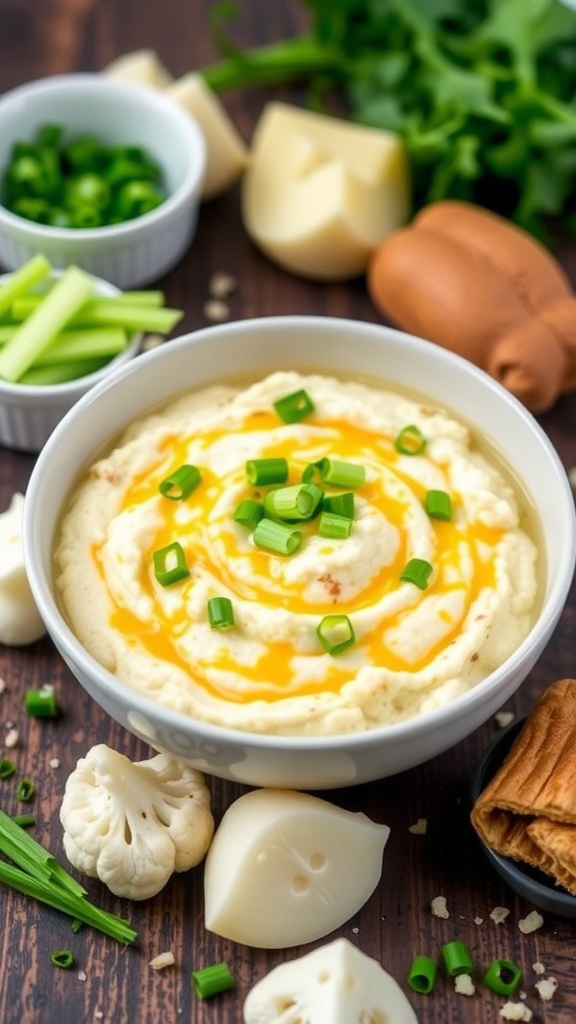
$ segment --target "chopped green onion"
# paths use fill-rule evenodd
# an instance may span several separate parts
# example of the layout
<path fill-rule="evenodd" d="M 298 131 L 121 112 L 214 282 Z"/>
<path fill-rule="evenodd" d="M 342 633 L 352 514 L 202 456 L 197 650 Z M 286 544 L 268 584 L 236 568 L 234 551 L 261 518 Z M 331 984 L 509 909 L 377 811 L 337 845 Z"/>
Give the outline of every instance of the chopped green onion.
<path fill-rule="evenodd" d="M 36 689 L 31 689 L 26 692 L 25 697 L 25 704 L 27 713 L 32 717 L 39 718 L 57 717 L 58 710 L 54 687 L 46 685 Z"/>
<path fill-rule="evenodd" d="M 325 495 L 323 502 L 323 511 L 328 512 L 353 520 L 355 513 L 355 495 L 351 490 L 340 494 L 330 495 Z"/>
<path fill-rule="evenodd" d="M 446 491 L 435 489 L 431 489 L 426 492 L 424 507 L 426 512 L 430 517 L 445 521 L 451 520 L 452 516 L 452 508 L 450 495 Z"/>
<path fill-rule="evenodd" d="M 402 581 L 411 583 L 423 590 L 427 587 L 430 577 L 433 571 L 433 566 L 426 560 L 418 558 L 413 558 L 408 561 L 400 575 Z"/>
<path fill-rule="evenodd" d="M 154 552 L 153 557 L 153 564 L 155 576 L 158 583 L 163 586 L 168 586 L 189 576 L 189 571 L 186 561 L 183 549 L 179 542 L 175 541 L 161 549 Z"/>
<path fill-rule="evenodd" d="M 263 503 L 252 499 L 245 499 L 240 502 L 235 511 L 233 517 L 235 521 L 249 529 L 253 530 L 264 515 L 264 507 Z"/>
<path fill-rule="evenodd" d="M 36 787 L 33 781 L 27 778 L 22 778 L 19 783 L 16 792 L 16 799 L 22 802 L 29 802 L 34 796 L 36 791 Z"/>
<path fill-rule="evenodd" d="M 343 614 L 332 614 L 324 617 L 319 624 L 317 628 L 317 635 L 323 647 L 329 654 L 334 655 L 339 653 L 351 645 L 355 642 L 355 633 L 351 622 L 347 615 Z"/>
<path fill-rule="evenodd" d="M 321 462 L 315 462 L 307 465 L 303 471 L 301 477 L 302 483 L 311 484 L 317 479 L 322 481 Z"/>
<path fill-rule="evenodd" d="M 288 464 L 286 458 L 263 458 L 250 460 L 246 461 L 246 473 L 249 484 L 260 486 L 264 485 L 285 483 L 288 478 Z"/>
<path fill-rule="evenodd" d="M 11 820 L 15 824 L 22 828 L 26 828 L 36 825 L 35 817 L 31 814 L 24 814 L 20 815 L 12 816 Z"/>
<path fill-rule="evenodd" d="M 227 596 L 209 598 L 207 608 L 210 627 L 214 630 L 226 630 L 234 627 L 234 614 L 231 600 Z"/>
<path fill-rule="evenodd" d="M 323 481 L 331 485 L 357 489 L 365 482 L 365 469 L 363 465 L 327 458 L 323 458 L 319 464 Z"/>
<path fill-rule="evenodd" d="M 205 999 L 228 990 L 232 988 L 234 984 L 233 978 L 229 967 L 224 963 L 220 963 L 192 972 L 192 982 L 196 996 L 201 999 Z"/>
<path fill-rule="evenodd" d="M 75 964 L 75 959 L 72 952 L 69 950 L 61 950 L 51 953 L 51 962 L 53 966 L 63 969 L 71 969 Z"/>
<path fill-rule="evenodd" d="M 70 320 L 94 290 L 94 279 L 76 266 L 70 266 L 64 272 L 31 315 L 20 326 L 0 352 L 0 376 L 12 383 L 16 383 L 52 340 Z"/>
<path fill-rule="evenodd" d="M 201 473 L 197 466 L 193 465 L 183 464 L 167 477 L 160 482 L 159 487 L 160 493 L 165 497 L 171 500 L 185 500 L 201 481 Z"/>
<path fill-rule="evenodd" d="M 466 944 L 460 941 L 453 941 L 445 944 L 442 948 L 442 955 L 446 969 L 449 975 L 453 977 L 463 974 L 471 974 L 474 968 L 474 964 L 470 950 Z"/>
<path fill-rule="evenodd" d="M 260 520 L 253 531 L 252 538 L 256 546 L 276 554 L 291 555 L 302 545 L 302 533 L 290 526 L 269 519 L 265 517 Z"/>
<path fill-rule="evenodd" d="M 422 432 L 418 426 L 412 424 L 405 427 L 400 431 L 395 440 L 395 448 L 399 453 L 410 456 L 420 454 L 424 449 L 426 445 L 426 440 Z"/>
<path fill-rule="evenodd" d="M 266 495 L 264 501 L 264 510 L 270 517 L 274 517 L 289 521 L 306 520 L 313 517 L 322 498 L 322 491 L 314 485 L 297 484 L 290 486 L 272 489 Z"/>
<path fill-rule="evenodd" d="M 345 539 L 350 536 L 353 523 L 352 519 L 329 512 L 323 511 L 320 517 L 318 529 L 319 535 L 326 538 Z"/>
<path fill-rule="evenodd" d="M 504 959 L 496 959 L 489 966 L 482 982 L 493 991 L 500 995 L 507 996 L 513 994 L 519 986 L 522 976 L 522 972 L 520 968 L 510 960 Z"/>
<path fill-rule="evenodd" d="M 314 411 L 314 405 L 312 400 L 305 389 L 300 389 L 279 399 L 273 403 L 276 411 L 281 419 L 286 423 L 293 423 L 298 422 Z"/>
<path fill-rule="evenodd" d="M 10 778 L 14 774 L 16 770 L 16 766 L 12 760 L 3 757 L 0 761 L 0 780 L 4 780 Z"/>
<path fill-rule="evenodd" d="M 408 973 L 407 984 L 412 990 L 421 994 L 428 994 L 433 990 L 435 983 L 438 969 L 437 962 L 428 956 L 418 955 L 414 957 Z"/>
<path fill-rule="evenodd" d="M 51 264 L 45 256 L 37 254 L 23 264 L 8 276 L 0 285 L 0 314 L 9 309 L 14 299 L 26 291 L 48 275 L 52 268 Z"/>

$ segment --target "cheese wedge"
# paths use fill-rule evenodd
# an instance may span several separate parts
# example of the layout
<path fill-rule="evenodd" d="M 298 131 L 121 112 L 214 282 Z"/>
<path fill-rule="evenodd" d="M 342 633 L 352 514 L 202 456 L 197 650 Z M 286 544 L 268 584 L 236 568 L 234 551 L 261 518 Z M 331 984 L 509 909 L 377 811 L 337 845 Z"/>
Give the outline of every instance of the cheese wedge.
<path fill-rule="evenodd" d="M 152 49 L 142 49 L 124 54 L 115 59 L 103 69 L 102 73 L 111 78 L 129 83 L 140 84 L 159 89 L 164 89 L 173 81 L 173 77 L 160 60 L 157 54 Z"/>
<path fill-rule="evenodd" d="M 360 126 L 335 117 L 315 113 L 273 101 L 265 107 L 253 135 L 250 165 L 243 179 L 242 196 L 242 216 L 246 232 L 268 257 L 284 268 L 302 276 L 322 280 L 346 279 L 363 273 L 374 250 L 383 239 L 406 222 L 410 212 L 410 187 L 407 157 L 403 141 L 394 133 Z"/>
<path fill-rule="evenodd" d="M 383 851 L 389 836 L 389 827 L 375 823 L 362 813 L 349 812 L 319 798 L 291 790 L 262 789 L 249 792 L 230 805 L 217 829 L 205 862 L 205 926 L 210 931 L 248 946 L 264 948 L 283 948 L 316 940 L 346 922 L 363 906 L 375 889 L 381 876 Z"/>

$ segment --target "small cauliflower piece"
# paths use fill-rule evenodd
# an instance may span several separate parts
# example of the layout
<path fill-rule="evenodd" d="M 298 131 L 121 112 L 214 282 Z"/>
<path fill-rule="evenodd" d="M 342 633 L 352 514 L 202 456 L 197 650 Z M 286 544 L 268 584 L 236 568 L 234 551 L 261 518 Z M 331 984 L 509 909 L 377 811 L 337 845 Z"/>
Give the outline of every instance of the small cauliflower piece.
<path fill-rule="evenodd" d="M 252 988 L 245 1000 L 243 1008 L 244 1024 L 362 1024 L 381 1022 L 387 1024 L 418 1024 L 417 1017 L 406 996 L 394 978 L 375 960 L 363 953 L 345 938 L 340 938 L 297 959 L 283 963 L 272 970 Z"/>
<path fill-rule="evenodd" d="M 0 643 L 11 646 L 25 646 L 41 638 L 46 632 L 44 624 L 37 609 L 29 584 L 25 568 L 22 541 L 22 521 L 24 505 L 24 495 L 18 492 L 13 494 L 10 505 L 7 510 L 0 514 Z"/>
<path fill-rule="evenodd" d="M 135 900 L 150 898 L 161 890 L 174 872 L 186 871 L 200 862 L 208 850 L 214 830 L 214 821 L 210 807 L 210 794 L 201 773 L 164 754 L 136 763 L 104 744 L 97 744 L 80 760 L 67 780 L 59 816 L 64 830 L 64 848 L 69 861 L 79 870 L 92 877 L 98 877 L 116 895 Z"/>
<path fill-rule="evenodd" d="M 271 788 L 250 791 L 228 807 L 216 832 L 204 868 L 205 924 L 207 929 L 239 943 L 260 948 L 284 948 L 316 940 L 342 925 L 362 907 L 376 887 L 381 876 L 383 851 L 390 832 L 388 826 L 377 824 L 361 812 L 350 812 L 306 793 Z"/>

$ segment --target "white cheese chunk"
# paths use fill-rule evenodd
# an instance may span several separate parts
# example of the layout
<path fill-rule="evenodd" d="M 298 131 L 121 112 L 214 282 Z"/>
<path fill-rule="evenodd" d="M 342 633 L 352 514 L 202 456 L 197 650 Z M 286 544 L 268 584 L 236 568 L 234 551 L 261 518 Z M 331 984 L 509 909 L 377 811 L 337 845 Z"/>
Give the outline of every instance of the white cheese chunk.
<path fill-rule="evenodd" d="M 140 84 L 159 89 L 164 89 L 173 81 L 173 77 L 160 60 L 157 54 L 152 49 L 141 49 L 124 54 L 115 59 L 102 70 L 107 77 L 133 84 Z"/>
<path fill-rule="evenodd" d="M 176 101 L 194 117 L 202 132 L 206 143 L 207 155 L 206 167 L 201 195 L 203 200 L 213 198 L 228 189 L 244 171 L 248 162 L 248 149 L 218 98 L 205 82 L 200 74 L 191 72 L 170 85 L 165 93 Z"/>
<path fill-rule="evenodd" d="M 244 1003 L 243 1016 L 244 1024 L 295 1024 L 300 1021 L 309 1024 L 364 1024 L 381 1022 L 387 1024 L 417 1024 L 417 1017 L 406 996 L 394 978 L 382 968 L 378 962 L 364 954 L 345 938 L 340 938 L 301 957 L 281 964 L 272 970 L 251 989 Z"/>
<path fill-rule="evenodd" d="M 249 792 L 231 804 L 225 813 L 213 839 L 205 864 L 205 925 L 208 930 L 248 946 L 268 948 L 283 948 L 316 940 L 340 926 L 361 908 L 375 889 L 381 876 L 383 851 L 389 836 L 389 827 L 372 822 L 365 814 L 346 811 L 322 799 L 300 792 L 277 789 L 262 789 Z"/>
<path fill-rule="evenodd" d="M 403 141 L 394 133 L 353 124 L 332 116 L 315 113 L 273 101 L 266 105 L 253 135 L 250 164 L 243 179 L 242 192 L 242 215 L 245 229 L 254 242 L 273 260 L 286 269 L 306 277 L 329 280 L 344 279 L 363 273 L 374 250 L 383 239 L 406 222 L 410 211 L 410 188 L 407 157 Z"/>
<path fill-rule="evenodd" d="M 24 504 L 24 496 L 20 493 L 15 493 L 7 510 L 0 514 L 0 643 L 13 646 L 22 646 L 32 643 L 44 635 L 45 626 L 37 610 L 29 584 L 25 568 L 22 541 L 22 520 Z"/>

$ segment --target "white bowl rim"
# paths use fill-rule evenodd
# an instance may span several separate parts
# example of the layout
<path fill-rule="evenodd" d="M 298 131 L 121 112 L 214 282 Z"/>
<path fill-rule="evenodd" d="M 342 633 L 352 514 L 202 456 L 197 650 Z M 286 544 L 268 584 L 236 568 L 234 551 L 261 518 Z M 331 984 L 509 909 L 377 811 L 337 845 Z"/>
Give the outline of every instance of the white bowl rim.
<path fill-rule="evenodd" d="M 186 140 L 192 156 L 184 180 L 158 207 L 133 219 L 117 224 L 92 228 L 65 228 L 41 224 L 15 214 L 0 203 L 0 219 L 4 219 L 6 224 L 22 233 L 31 231 L 53 241 L 72 241 L 85 242 L 99 238 L 112 242 L 154 224 L 180 206 L 194 189 L 199 189 L 205 172 L 206 160 L 206 144 L 199 125 L 188 112 L 160 90 L 150 86 L 115 80 L 97 72 L 76 72 L 67 74 L 58 74 L 33 80 L 14 87 L 0 96 L 0 114 L 5 103 L 49 90 L 57 92 L 72 85 L 78 89 L 91 90 L 95 84 L 112 95 L 122 93 L 136 100 L 146 97 L 148 102 L 177 123 L 178 130 Z"/>
<path fill-rule="evenodd" d="M 304 330 L 317 322 L 338 329 L 350 329 L 367 335 L 384 332 L 401 341 L 409 358 L 433 347 L 439 364 L 459 363 L 465 372 L 481 379 L 484 386 L 512 408 L 545 448 L 565 498 L 567 555 L 562 571 L 552 581 L 547 601 L 541 606 L 547 620 L 533 629 L 512 655 L 480 683 L 440 708 L 395 724 L 379 726 L 362 732 L 322 736 L 290 736 L 260 733 L 216 725 L 171 710 L 141 694 L 119 680 L 83 648 L 57 608 L 48 579 L 37 568 L 34 556 L 34 509 L 40 505 L 37 492 L 42 486 L 42 477 L 61 436 L 88 405 L 98 401 L 100 396 L 137 372 L 138 365 L 163 358 L 163 346 L 143 354 L 138 359 L 116 369 L 80 399 L 58 424 L 39 455 L 31 476 L 24 506 L 23 545 L 32 591 L 49 633 L 58 636 L 57 646 L 90 677 L 98 678 L 98 685 L 114 703 L 118 703 L 119 686 L 123 705 L 164 726 L 186 733 L 191 727 L 197 736 L 213 743 L 217 740 L 231 744 L 248 744 L 252 749 L 308 752 L 325 748 L 344 752 L 361 746 L 367 752 L 385 742 L 398 745 L 408 738 L 412 740 L 439 725 L 444 727 L 481 704 L 497 689 L 510 664 L 532 668 L 535 661 L 534 648 L 549 641 L 563 611 L 576 566 L 576 511 L 566 471 L 552 442 L 538 422 L 521 402 L 488 374 L 464 358 L 418 336 L 410 335 L 384 324 L 318 315 L 276 315 L 248 319 L 205 327 L 169 340 L 170 351 L 191 347 L 223 333 L 273 329 L 276 324 Z"/>

